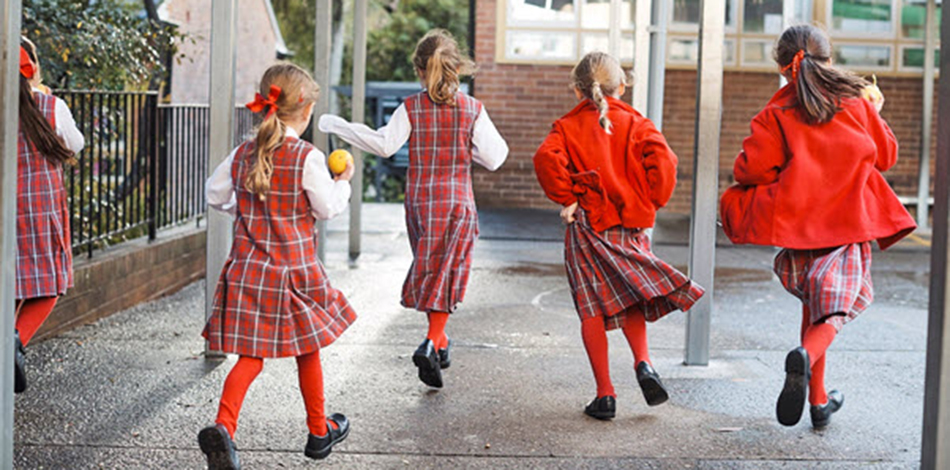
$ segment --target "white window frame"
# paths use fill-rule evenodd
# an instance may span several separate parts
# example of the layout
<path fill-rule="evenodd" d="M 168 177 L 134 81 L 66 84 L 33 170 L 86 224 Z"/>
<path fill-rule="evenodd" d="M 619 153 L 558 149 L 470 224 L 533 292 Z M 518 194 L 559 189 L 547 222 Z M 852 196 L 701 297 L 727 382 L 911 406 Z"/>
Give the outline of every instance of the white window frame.
<path fill-rule="evenodd" d="M 906 43 L 899 46 L 898 65 L 898 71 L 908 73 L 922 74 L 923 70 L 923 66 L 919 67 L 909 66 L 905 66 L 903 62 L 903 57 L 905 49 L 920 49 L 924 51 L 925 47 L 924 43 Z M 936 49 L 936 53 L 939 55 L 940 51 L 940 47 L 938 42 Z M 939 76 L 939 67 L 935 69 L 935 73 Z"/>
<path fill-rule="evenodd" d="M 890 66 L 854 66 L 845 64 L 841 64 L 842 68 L 852 71 L 856 73 L 863 72 L 892 72 L 896 70 L 895 63 L 897 59 L 894 53 L 895 47 L 893 41 L 887 42 L 861 42 L 855 41 L 842 40 L 834 42 L 833 47 L 836 49 L 841 46 L 851 46 L 880 47 L 887 48 L 889 52 Z"/>
<path fill-rule="evenodd" d="M 671 3 L 669 8 L 668 27 L 669 32 L 674 33 L 698 33 L 699 29 L 698 23 L 694 23 L 678 22 L 674 21 L 675 15 L 674 11 L 675 7 L 673 0 L 669 0 Z M 726 24 L 724 30 L 725 34 L 734 34 L 738 30 L 740 9 L 738 5 L 741 3 L 741 0 L 725 0 L 733 19 L 733 25 Z"/>
<path fill-rule="evenodd" d="M 739 61 L 739 66 L 744 69 L 753 69 L 776 68 L 777 66 L 768 53 L 764 62 L 753 62 L 747 61 L 744 53 L 746 44 L 755 43 L 765 44 L 769 50 L 773 49 L 775 44 L 775 40 L 769 40 L 758 37 L 742 38 L 739 51 L 740 56 Z"/>
<path fill-rule="evenodd" d="M 858 32 L 838 30 L 834 28 L 833 15 L 833 7 L 835 0 L 826 0 L 825 7 L 825 22 L 829 35 L 835 39 L 839 38 L 845 41 L 857 39 L 869 39 L 888 40 L 892 41 L 900 37 L 900 8 L 901 0 L 890 0 L 891 6 L 892 17 L 890 22 L 892 31 L 890 35 L 882 37 L 883 33 L 869 32 Z"/>

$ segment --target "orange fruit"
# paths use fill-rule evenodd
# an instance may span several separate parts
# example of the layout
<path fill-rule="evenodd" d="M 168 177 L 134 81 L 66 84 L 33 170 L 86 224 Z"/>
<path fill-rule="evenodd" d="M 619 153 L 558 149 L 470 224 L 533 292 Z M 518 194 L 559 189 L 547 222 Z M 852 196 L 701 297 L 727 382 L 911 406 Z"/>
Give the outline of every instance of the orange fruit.
<path fill-rule="evenodd" d="M 862 90 L 862 94 L 865 99 L 874 103 L 878 102 L 883 100 L 883 95 L 877 84 L 876 76 L 872 76 L 873 82 Z"/>
<path fill-rule="evenodd" d="M 331 172 L 336 175 L 343 173 L 346 169 L 348 163 L 353 163 L 354 161 L 352 154 L 346 150 L 342 149 L 338 149 L 331 153 L 328 158 L 328 165 Z"/>

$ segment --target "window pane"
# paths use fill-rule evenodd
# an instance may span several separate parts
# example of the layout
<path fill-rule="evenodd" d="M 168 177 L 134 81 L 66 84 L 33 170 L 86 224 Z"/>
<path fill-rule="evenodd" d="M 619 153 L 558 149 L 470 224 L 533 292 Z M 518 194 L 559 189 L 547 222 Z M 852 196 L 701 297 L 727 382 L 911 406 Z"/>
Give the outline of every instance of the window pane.
<path fill-rule="evenodd" d="M 780 34 L 783 29 L 783 0 L 744 0 L 743 30 L 746 32 L 757 33 Z"/>
<path fill-rule="evenodd" d="M 698 25 L 701 14 L 701 0 L 674 0 L 673 13 L 673 23 L 689 24 L 694 25 Z M 735 0 L 726 0 L 726 25 L 731 26 L 735 25 L 733 14 Z"/>
<path fill-rule="evenodd" d="M 835 61 L 836 63 L 849 68 L 887 68 L 891 66 L 890 53 L 890 47 L 886 46 L 854 45 L 838 45 L 835 50 Z"/>
<path fill-rule="evenodd" d="M 581 4 L 582 6 L 582 26 L 585 28 L 598 29 L 609 29 L 610 15 L 610 0 L 583 0 Z M 621 4 L 621 16 L 624 20 L 622 24 L 622 28 L 627 29 L 633 29 L 635 20 L 635 10 L 633 0 L 624 0 Z"/>
<path fill-rule="evenodd" d="M 607 34 L 589 33 L 583 33 L 581 44 L 581 55 L 594 51 L 609 52 L 609 37 Z M 633 35 L 623 35 L 621 43 L 621 56 L 620 58 L 622 62 L 632 62 L 634 57 L 634 39 Z"/>
<path fill-rule="evenodd" d="M 865 33 L 892 33 L 892 7 L 891 0 L 832 0 L 832 19 L 833 29 L 837 31 Z"/>
<path fill-rule="evenodd" d="M 773 43 L 770 41 L 743 41 L 743 63 L 749 65 L 773 65 L 772 55 Z"/>
<path fill-rule="evenodd" d="M 901 21 L 902 35 L 907 38 L 918 39 L 924 39 L 925 35 L 926 0 L 904 0 L 901 12 Z M 941 15 L 941 0 L 937 0 L 936 21 L 937 34 L 939 34 Z"/>
<path fill-rule="evenodd" d="M 554 23 L 567 25 L 572 27 L 576 26 L 576 17 L 574 0 L 508 0 L 509 12 L 508 24 L 549 24 Z"/>
<path fill-rule="evenodd" d="M 562 60 L 573 61 L 577 59 L 576 48 L 576 35 L 571 32 L 519 31 L 513 31 L 509 30 L 507 34 L 506 55 L 509 59 L 521 59 L 549 61 L 558 61 Z"/>
<path fill-rule="evenodd" d="M 922 69 L 924 65 L 924 48 L 904 48 L 902 54 L 902 66 L 909 68 L 918 68 Z M 935 67 L 939 68 L 940 61 L 939 48 L 935 52 Z"/>
<path fill-rule="evenodd" d="M 698 62 L 699 54 L 699 44 L 698 39 L 686 38 L 675 38 L 670 41 L 668 49 L 668 62 L 673 63 L 691 64 L 694 65 Z M 733 40 L 726 40 L 723 45 L 724 49 L 724 65 L 730 65 L 734 64 L 735 58 L 735 46 Z"/>

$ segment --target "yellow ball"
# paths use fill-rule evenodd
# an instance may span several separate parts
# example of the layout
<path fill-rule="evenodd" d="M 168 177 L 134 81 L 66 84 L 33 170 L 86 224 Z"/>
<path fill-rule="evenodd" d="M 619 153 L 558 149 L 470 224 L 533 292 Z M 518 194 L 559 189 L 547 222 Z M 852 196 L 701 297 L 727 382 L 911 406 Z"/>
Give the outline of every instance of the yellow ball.
<path fill-rule="evenodd" d="M 884 99 L 883 94 L 877 85 L 876 76 L 872 76 L 874 81 L 862 90 L 862 94 L 865 99 L 875 103 Z"/>
<path fill-rule="evenodd" d="M 353 163 L 354 161 L 352 154 L 346 150 L 342 149 L 338 149 L 331 153 L 328 158 L 328 165 L 331 172 L 337 175 L 343 173 L 346 169 L 348 163 Z"/>

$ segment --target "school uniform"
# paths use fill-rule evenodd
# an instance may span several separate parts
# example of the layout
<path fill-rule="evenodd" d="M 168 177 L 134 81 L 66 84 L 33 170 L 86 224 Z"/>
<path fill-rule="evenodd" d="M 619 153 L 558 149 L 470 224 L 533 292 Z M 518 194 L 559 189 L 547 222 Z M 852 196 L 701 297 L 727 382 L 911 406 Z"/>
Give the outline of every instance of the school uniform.
<path fill-rule="evenodd" d="M 413 262 L 402 289 L 402 306 L 425 312 L 453 312 L 464 299 L 471 266 L 471 252 L 478 233 L 478 217 L 472 188 L 471 169 L 473 160 L 494 172 L 507 158 L 508 149 L 480 102 L 462 93 L 456 94 L 456 106 L 435 104 L 424 91 L 407 98 L 395 112 L 386 126 L 374 131 L 363 124 L 351 124 L 336 116 L 328 115 L 320 117 L 319 126 L 321 131 L 335 134 L 355 146 L 385 158 L 395 154 L 408 140 L 410 154 L 405 200 L 406 220 L 413 256 Z"/>
<path fill-rule="evenodd" d="M 877 241 L 881 249 L 886 249 L 914 230 L 917 226 L 882 175 L 897 162 L 898 146 L 892 131 L 869 101 L 857 98 L 841 100 L 841 109 L 828 123 L 808 125 L 796 104 L 795 88 L 787 85 L 776 93 L 765 108 L 753 119 L 751 135 L 746 138 L 734 168 L 735 185 L 722 194 L 721 213 L 724 230 L 733 242 L 776 246 L 785 248 L 776 256 L 774 270 L 787 290 L 803 301 L 813 324 L 827 320 L 838 329 L 866 309 L 874 297 L 870 275 L 871 242 Z"/>
<path fill-rule="evenodd" d="M 599 125 L 600 112 L 591 100 L 584 100 L 554 124 L 551 132 L 534 156 L 534 165 L 539 182 L 549 198 L 563 207 L 578 202 L 575 222 L 568 227 L 565 239 L 565 262 L 576 308 L 581 320 L 599 316 L 604 319 L 607 329 L 620 328 L 631 313 L 642 312 L 647 321 L 654 321 L 676 310 L 688 310 L 703 294 L 703 289 L 677 270 L 656 257 L 651 250 L 649 239 L 644 230 L 654 225 L 657 210 L 667 203 L 675 186 L 677 158 L 655 126 L 626 103 L 608 96 L 609 117 L 613 124 L 612 133 L 608 135 Z"/>
<path fill-rule="evenodd" d="M 303 356 L 331 344 L 356 320 L 356 314 L 342 293 L 331 286 L 317 254 L 316 220 L 332 218 L 346 208 L 351 192 L 349 182 L 331 180 L 324 155 L 307 142 L 300 140 L 293 129 L 288 128 L 285 142 L 273 154 L 273 172 L 270 189 L 264 200 L 247 190 L 244 183 L 254 161 L 254 141 L 248 141 L 238 147 L 215 171 L 208 182 L 207 194 L 209 206 L 234 214 L 234 243 L 219 279 L 213 302 L 213 310 L 203 334 L 212 350 L 260 358 Z"/>

